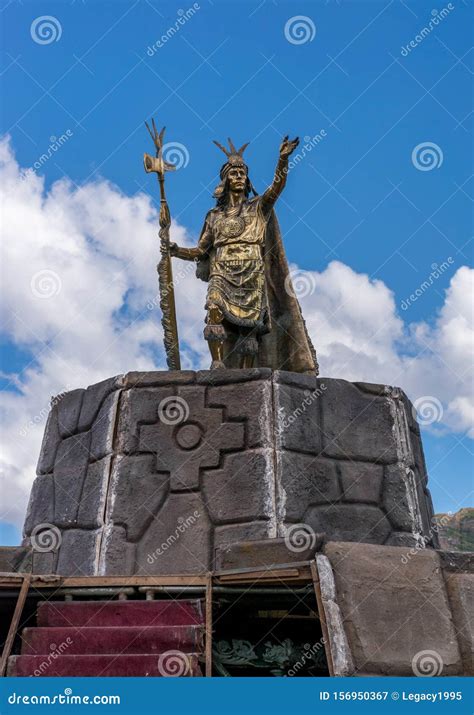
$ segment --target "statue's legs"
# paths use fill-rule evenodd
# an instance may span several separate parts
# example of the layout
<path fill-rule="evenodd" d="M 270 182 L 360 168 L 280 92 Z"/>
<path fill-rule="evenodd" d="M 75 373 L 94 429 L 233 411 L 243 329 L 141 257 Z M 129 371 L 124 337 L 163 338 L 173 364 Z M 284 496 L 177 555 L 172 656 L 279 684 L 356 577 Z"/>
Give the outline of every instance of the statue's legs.
<path fill-rule="evenodd" d="M 223 324 L 224 316 L 219 307 L 211 307 L 208 311 L 207 324 L 204 330 L 204 337 L 208 342 L 210 352 L 212 359 L 211 369 L 221 369 L 225 368 L 224 359 L 224 343 L 226 339 L 226 332 Z"/>
<path fill-rule="evenodd" d="M 253 367 L 258 351 L 258 340 L 255 333 L 255 329 L 251 328 L 241 328 L 235 349 L 240 356 L 240 367 L 245 369 Z"/>

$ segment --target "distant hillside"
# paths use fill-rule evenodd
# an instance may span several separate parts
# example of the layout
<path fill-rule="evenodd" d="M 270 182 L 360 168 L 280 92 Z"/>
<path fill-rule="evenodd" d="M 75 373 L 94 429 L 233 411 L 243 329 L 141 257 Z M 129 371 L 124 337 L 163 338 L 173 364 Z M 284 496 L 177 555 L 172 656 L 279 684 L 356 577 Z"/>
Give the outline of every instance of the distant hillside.
<path fill-rule="evenodd" d="M 474 508 L 464 508 L 453 514 L 439 514 L 435 515 L 435 519 L 438 525 L 438 532 L 441 549 L 453 551 L 474 551 Z"/>

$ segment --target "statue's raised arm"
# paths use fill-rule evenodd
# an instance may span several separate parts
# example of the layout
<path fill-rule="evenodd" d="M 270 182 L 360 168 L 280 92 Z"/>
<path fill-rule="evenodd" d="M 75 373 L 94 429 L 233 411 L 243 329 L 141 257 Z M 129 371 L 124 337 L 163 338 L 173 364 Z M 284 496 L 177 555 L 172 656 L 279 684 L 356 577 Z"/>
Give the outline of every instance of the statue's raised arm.
<path fill-rule="evenodd" d="M 298 136 L 294 140 L 290 140 L 287 134 L 280 145 L 279 156 L 274 176 L 272 183 L 263 194 L 261 200 L 262 209 L 267 215 L 271 211 L 276 201 L 281 194 L 286 184 L 288 171 L 289 157 L 293 152 L 300 142 Z"/>

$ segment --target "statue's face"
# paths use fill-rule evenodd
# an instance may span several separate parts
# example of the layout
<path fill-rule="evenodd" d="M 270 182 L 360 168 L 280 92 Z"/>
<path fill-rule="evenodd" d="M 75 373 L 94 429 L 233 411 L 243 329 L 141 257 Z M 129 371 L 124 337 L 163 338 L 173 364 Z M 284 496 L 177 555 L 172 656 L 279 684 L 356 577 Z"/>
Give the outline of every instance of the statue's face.
<path fill-rule="evenodd" d="M 244 167 L 239 166 L 235 166 L 230 169 L 228 173 L 228 180 L 229 186 L 231 191 L 244 191 L 245 189 L 247 178 L 247 173 Z"/>

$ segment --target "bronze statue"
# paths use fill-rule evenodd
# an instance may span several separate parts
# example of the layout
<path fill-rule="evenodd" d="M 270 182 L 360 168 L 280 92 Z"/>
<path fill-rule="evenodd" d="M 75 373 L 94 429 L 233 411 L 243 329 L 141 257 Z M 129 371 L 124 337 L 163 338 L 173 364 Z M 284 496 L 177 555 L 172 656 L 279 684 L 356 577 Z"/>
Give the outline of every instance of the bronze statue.
<path fill-rule="evenodd" d="M 175 243 L 161 242 L 162 257 L 172 256 L 197 262 L 197 276 L 208 283 L 204 337 L 208 342 L 212 360 L 211 369 L 262 367 L 300 372 L 317 373 L 318 369 L 315 351 L 308 335 L 298 302 L 292 288 L 278 224 L 273 208 L 286 183 L 289 157 L 298 145 L 299 139 L 290 140 L 286 135 L 281 145 L 275 176 L 271 185 L 262 195 L 258 195 L 252 185 L 242 156 L 247 144 L 237 150 L 229 138 L 229 150 L 214 142 L 226 154 L 227 160 L 220 170 L 220 182 L 215 190 L 216 206 L 208 212 L 197 246 L 193 248 L 178 247 Z M 160 177 L 160 167 L 148 168 L 145 160 L 146 171 L 156 171 Z"/>

